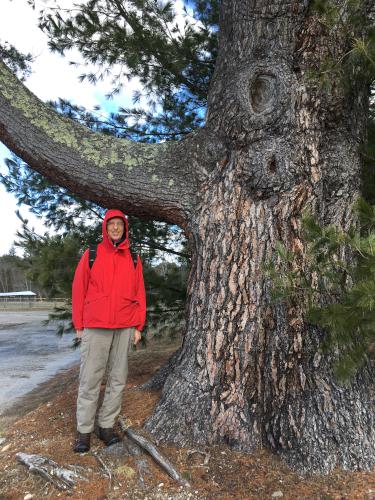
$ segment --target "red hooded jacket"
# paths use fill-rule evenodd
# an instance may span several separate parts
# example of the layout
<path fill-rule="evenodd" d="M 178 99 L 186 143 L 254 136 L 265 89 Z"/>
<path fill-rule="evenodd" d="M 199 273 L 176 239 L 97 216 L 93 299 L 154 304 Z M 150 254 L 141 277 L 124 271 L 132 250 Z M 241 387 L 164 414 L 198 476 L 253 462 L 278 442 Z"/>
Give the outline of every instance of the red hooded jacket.
<path fill-rule="evenodd" d="M 89 263 L 89 250 L 85 251 L 76 269 L 72 289 L 72 318 L 75 329 L 80 331 L 84 328 L 106 328 L 110 329 L 134 327 L 141 332 L 145 322 L 146 308 L 145 291 L 142 270 L 142 265 L 139 255 L 136 269 L 129 249 L 128 230 L 128 221 L 122 212 L 118 210 L 107 210 L 102 226 L 103 241 L 98 245 L 96 258 L 90 270 Z M 114 217 L 120 217 L 124 219 L 125 240 L 115 247 L 107 233 L 106 227 L 107 221 Z"/>

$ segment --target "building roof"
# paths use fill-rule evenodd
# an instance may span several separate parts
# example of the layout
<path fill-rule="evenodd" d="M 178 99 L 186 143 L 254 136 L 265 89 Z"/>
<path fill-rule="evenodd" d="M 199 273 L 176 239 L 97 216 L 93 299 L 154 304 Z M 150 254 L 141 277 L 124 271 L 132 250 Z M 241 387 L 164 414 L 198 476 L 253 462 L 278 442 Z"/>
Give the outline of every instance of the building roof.
<path fill-rule="evenodd" d="M 35 293 L 31 291 L 20 291 L 16 292 L 12 292 L 0 293 L 0 297 L 6 297 L 23 296 L 36 296 L 36 293 Z"/>

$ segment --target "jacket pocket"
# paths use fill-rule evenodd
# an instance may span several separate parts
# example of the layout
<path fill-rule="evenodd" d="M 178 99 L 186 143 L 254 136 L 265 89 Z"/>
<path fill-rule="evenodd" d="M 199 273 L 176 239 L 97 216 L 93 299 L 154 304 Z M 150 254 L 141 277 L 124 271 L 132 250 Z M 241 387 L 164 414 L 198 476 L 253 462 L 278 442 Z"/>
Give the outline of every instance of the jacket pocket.
<path fill-rule="evenodd" d="M 97 326 L 102 325 L 108 323 L 109 309 L 108 296 L 103 294 L 102 295 L 98 295 L 85 300 L 84 308 L 83 313 L 83 319 L 84 325 L 93 326 Z"/>
<path fill-rule="evenodd" d="M 119 307 L 116 316 L 117 321 L 127 326 L 134 326 L 140 323 L 140 306 L 138 301 L 134 299 L 126 298 L 122 298 L 119 304 Z"/>
<path fill-rule="evenodd" d="M 126 308 L 132 305 L 137 304 L 138 304 L 138 302 L 135 298 L 127 297 L 122 297 L 119 304 L 119 308 L 121 309 Z"/>

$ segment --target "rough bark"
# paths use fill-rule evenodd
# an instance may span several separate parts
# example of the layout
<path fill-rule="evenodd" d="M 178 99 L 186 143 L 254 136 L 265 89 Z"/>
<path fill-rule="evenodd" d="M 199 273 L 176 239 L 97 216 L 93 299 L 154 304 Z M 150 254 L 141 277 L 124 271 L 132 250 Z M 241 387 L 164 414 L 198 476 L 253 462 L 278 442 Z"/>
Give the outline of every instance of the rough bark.
<path fill-rule="evenodd" d="M 346 387 L 335 384 L 330 359 L 319 352 L 323 333 L 307 323 L 299 303 L 276 307 L 269 299 L 270 286 L 261 268 L 264 261 L 275 260 L 275 242 L 280 239 L 295 255 L 295 265 L 304 268 L 305 258 L 300 226 L 303 209 L 309 208 L 322 222 L 347 227 L 351 220 L 350 204 L 358 195 L 360 162 L 359 149 L 365 130 L 367 95 L 365 86 L 358 83 L 352 93 L 344 90 L 336 81 L 326 93 L 308 76 L 308 70 L 318 67 L 327 56 L 339 59 L 349 48 L 339 31 L 329 38 L 304 0 L 223 0 L 219 56 L 209 96 L 206 128 L 183 143 L 148 147 L 106 139 L 95 147 L 95 157 L 105 158 L 104 166 L 87 157 L 87 139 L 91 147 L 98 137 L 54 115 L 23 90 L 19 99 L 20 85 L 0 66 L 0 134 L 4 141 L 35 168 L 74 190 L 106 205 L 117 205 L 131 213 L 150 216 L 179 223 L 187 230 L 193 255 L 189 286 L 186 335 L 176 366 L 164 385 L 162 397 L 146 427 L 158 438 L 182 444 L 223 442 L 245 451 L 267 445 L 301 472 L 327 472 L 338 465 L 348 468 L 371 468 L 375 462 L 374 373 L 369 365 Z M 40 111 L 59 124 L 59 133 L 49 133 L 45 120 L 35 120 L 29 109 Z M 137 176 L 124 168 L 130 156 L 138 161 Z M 120 186 L 115 187 L 107 181 L 111 163 Z M 69 128 L 68 141 L 60 139 L 60 129 Z M 153 174 L 164 181 L 153 184 Z M 79 170 L 83 161 L 85 172 Z"/>
<path fill-rule="evenodd" d="M 306 7 L 306 2 L 261 1 L 223 1 L 220 52 L 210 94 L 207 124 L 230 143 L 229 152 L 201 186 L 199 203 L 195 212 L 192 242 L 196 266 L 190 278 L 188 324 L 179 364 L 167 380 L 158 406 L 146 427 L 161 439 L 185 444 L 223 442 L 245 451 L 266 445 L 282 456 L 288 463 L 302 472 L 327 472 L 338 465 L 352 469 L 373 467 L 375 456 L 373 369 L 368 365 L 348 387 L 338 386 L 333 379 L 330 359 L 319 354 L 322 333 L 307 323 L 299 304 L 276 308 L 269 300 L 269 286 L 262 270 L 263 262 L 274 259 L 275 242 L 280 239 L 295 255 L 295 265 L 304 267 L 305 259 L 300 226 L 302 211 L 308 207 L 322 222 L 347 227 L 351 220 L 350 206 L 358 194 L 360 160 L 357 148 L 363 137 L 367 94 L 364 86 L 349 94 L 337 83 L 325 94 L 305 73 L 319 66 L 326 56 L 339 57 L 348 49 L 339 34 L 329 41 L 322 27 Z"/>
<path fill-rule="evenodd" d="M 170 357 L 165 364 L 158 369 L 146 382 L 139 386 L 134 388 L 134 390 L 161 390 L 163 387 L 168 377 L 172 372 L 177 365 L 179 361 L 181 350 L 179 347 Z"/>

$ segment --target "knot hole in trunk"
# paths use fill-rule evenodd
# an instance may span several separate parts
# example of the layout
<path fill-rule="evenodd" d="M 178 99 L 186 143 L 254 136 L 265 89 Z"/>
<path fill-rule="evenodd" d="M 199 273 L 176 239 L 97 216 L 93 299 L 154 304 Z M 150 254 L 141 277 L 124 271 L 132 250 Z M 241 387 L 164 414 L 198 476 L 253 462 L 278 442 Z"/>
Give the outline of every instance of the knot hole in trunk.
<path fill-rule="evenodd" d="M 271 109 L 276 99 L 276 80 L 274 76 L 270 75 L 260 74 L 255 77 L 250 83 L 250 101 L 251 107 L 254 113 L 258 114 L 262 113 Z"/>
<path fill-rule="evenodd" d="M 269 172 L 273 174 L 274 172 L 275 174 L 277 166 L 276 162 L 276 158 L 275 155 L 272 155 L 268 160 L 268 168 Z"/>

